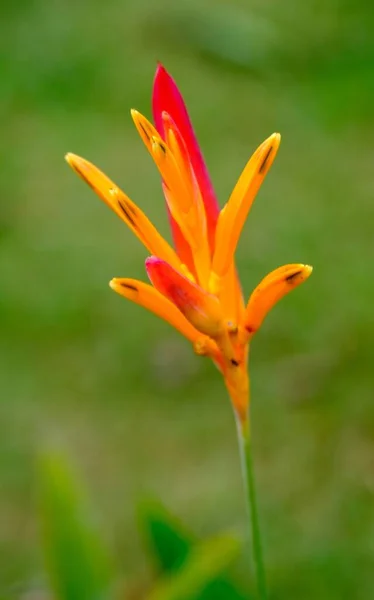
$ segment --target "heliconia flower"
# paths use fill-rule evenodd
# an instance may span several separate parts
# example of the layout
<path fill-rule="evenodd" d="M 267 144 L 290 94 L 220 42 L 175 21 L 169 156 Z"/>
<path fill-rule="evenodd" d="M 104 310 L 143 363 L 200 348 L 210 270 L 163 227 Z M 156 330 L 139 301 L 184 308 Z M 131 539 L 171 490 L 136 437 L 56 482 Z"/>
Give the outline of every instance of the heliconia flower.
<path fill-rule="evenodd" d="M 197 354 L 209 356 L 221 371 L 236 413 L 241 422 L 245 422 L 249 413 L 249 378 L 247 366 L 250 340 L 260 327 L 271 308 L 286 294 L 308 278 L 312 271 L 312 267 L 302 264 L 289 264 L 274 270 L 264 278 L 250 296 L 245 306 L 234 262 L 236 247 L 247 216 L 256 195 L 275 158 L 280 142 L 280 135 L 275 133 L 262 143 L 249 160 L 225 206 L 220 211 L 217 199 L 183 99 L 174 81 L 162 65 L 158 65 L 154 82 L 152 104 L 155 126 L 136 110 L 131 111 L 135 125 L 160 174 L 173 236 L 174 248 L 163 238 L 139 207 L 135 204 L 103 173 L 87 160 L 70 153 L 66 155 L 67 162 L 117 214 L 135 234 L 151 255 L 146 261 L 146 270 L 152 285 L 126 278 L 113 278 L 110 285 L 116 292 L 149 310 L 169 323 L 191 342 Z"/>

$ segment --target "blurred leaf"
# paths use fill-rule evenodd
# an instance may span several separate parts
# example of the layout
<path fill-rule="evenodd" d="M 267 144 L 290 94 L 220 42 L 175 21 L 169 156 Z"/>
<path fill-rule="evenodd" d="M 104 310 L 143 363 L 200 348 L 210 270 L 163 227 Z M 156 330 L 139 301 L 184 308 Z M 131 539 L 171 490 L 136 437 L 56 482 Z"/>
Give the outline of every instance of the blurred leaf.
<path fill-rule="evenodd" d="M 193 536 L 184 529 L 183 525 L 158 502 L 148 502 L 141 503 L 139 512 L 142 523 L 146 530 L 146 534 L 153 552 L 157 559 L 159 569 L 164 573 L 175 573 L 189 561 L 197 546 Z M 190 593 L 189 600 L 247 600 L 249 596 L 238 591 L 234 585 L 228 579 L 218 576 L 206 583 L 205 587 L 197 590 L 194 596 Z"/>
<path fill-rule="evenodd" d="M 45 552 L 47 566 L 56 597 L 60 600 L 103 600 L 111 597 L 110 589 L 111 585 L 111 579 L 108 558 L 95 531 L 90 522 L 87 508 L 77 484 L 63 459 L 54 455 L 49 455 L 42 458 L 40 473 L 41 502 Z"/>
<path fill-rule="evenodd" d="M 188 532 L 184 531 L 181 523 L 166 510 L 166 508 L 156 501 L 148 501 L 142 503 L 139 508 L 140 519 L 146 530 L 146 534 L 151 547 L 158 561 L 158 566 L 162 572 L 168 572 L 178 569 L 186 559 L 193 545 L 193 537 Z"/>
<path fill-rule="evenodd" d="M 239 544 L 237 540 L 229 537 L 220 537 L 196 544 L 181 569 L 164 579 L 149 596 L 149 600 L 190 600 L 199 596 L 209 582 L 213 580 L 220 572 L 226 568 L 237 555 L 239 548 Z"/>

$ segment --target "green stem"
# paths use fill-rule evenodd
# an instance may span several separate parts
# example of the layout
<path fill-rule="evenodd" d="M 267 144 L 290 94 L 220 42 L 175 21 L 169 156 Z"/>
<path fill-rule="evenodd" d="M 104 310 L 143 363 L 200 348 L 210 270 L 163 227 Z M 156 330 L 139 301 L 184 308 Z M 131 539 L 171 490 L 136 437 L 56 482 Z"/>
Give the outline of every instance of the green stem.
<path fill-rule="evenodd" d="M 253 468 L 252 448 L 249 421 L 249 417 L 244 424 L 238 420 L 238 435 L 242 466 L 242 471 L 250 523 L 252 539 L 252 546 L 256 573 L 258 594 L 260 600 L 267 600 L 267 593 L 266 578 L 263 559 L 261 538 L 257 505 L 255 484 Z"/>

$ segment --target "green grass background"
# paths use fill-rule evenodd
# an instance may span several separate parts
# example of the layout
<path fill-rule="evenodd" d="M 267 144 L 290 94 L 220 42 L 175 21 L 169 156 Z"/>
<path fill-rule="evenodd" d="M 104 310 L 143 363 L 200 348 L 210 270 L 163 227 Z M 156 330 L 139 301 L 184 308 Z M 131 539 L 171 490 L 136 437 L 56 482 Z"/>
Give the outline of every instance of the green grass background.
<path fill-rule="evenodd" d="M 158 175 L 133 126 L 128 110 L 135 107 L 150 116 L 150 93 L 156 61 L 161 60 L 177 80 L 187 103 L 222 205 L 253 149 L 275 130 L 283 135 L 281 150 L 251 213 L 238 249 L 238 264 L 246 295 L 268 271 L 286 262 L 306 262 L 315 266 L 312 278 L 273 310 L 251 348 L 253 423 L 262 526 L 272 599 L 361 599 L 374 597 L 374 269 L 374 62 L 373 13 L 370 1 L 309 2 L 186 0 L 88 1 L 26 0 L 4 3 L 0 25 L 1 70 L 0 215 L 0 583 L 0 589 L 7 598 L 23 598 L 42 578 L 34 484 L 34 461 L 39 448 L 52 443 L 66 450 L 87 483 L 108 539 L 129 582 L 147 579 L 146 560 L 137 529 L 134 508 L 143 493 L 154 492 L 201 537 L 230 527 L 242 533 L 246 526 L 233 419 L 220 376 L 208 361 L 194 356 L 188 344 L 165 324 L 111 292 L 107 284 L 114 275 L 144 278 L 145 251 L 128 230 L 68 168 L 62 159 L 67 150 L 83 155 L 101 167 L 141 206 L 166 235 L 168 227 Z M 239 577 L 246 582 L 252 579 L 243 556 Z"/>

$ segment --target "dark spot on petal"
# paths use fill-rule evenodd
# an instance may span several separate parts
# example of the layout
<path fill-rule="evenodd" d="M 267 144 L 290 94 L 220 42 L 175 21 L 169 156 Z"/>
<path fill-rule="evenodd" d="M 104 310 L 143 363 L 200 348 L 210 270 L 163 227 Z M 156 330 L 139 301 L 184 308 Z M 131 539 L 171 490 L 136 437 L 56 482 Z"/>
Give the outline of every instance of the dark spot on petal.
<path fill-rule="evenodd" d="M 165 155 L 166 153 L 166 146 L 160 142 L 157 142 L 157 143 L 159 147 L 162 151 Z"/>
<path fill-rule="evenodd" d="M 235 359 L 231 359 L 231 361 L 230 361 L 233 366 L 239 366 L 239 362 Z"/>
<path fill-rule="evenodd" d="M 137 212 L 135 208 L 135 207 L 128 203 L 123 201 L 123 203 L 125 206 L 128 212 L 135 216 L 137 216 Z"/>
<path fill-rule="evenodd" d="M 294 279 L 295 278 L 302 273 L 302 270 L 300 270 L 292 274 L 287 277 L 286 277 L 285 281 L 291 283 Z"/>
<path fill-rule="evenodd" d="M 135 286 L 131 284 L 121 282 L 120 285 L 125 288 L 128 289 L 138 292 L 138 288 Z"/>
<path fill-rule="evenodd" d="M 260 167 L 258 172 L 261 174 L 264 171 L 266 164 L 273 149 L 272 145 L 267 152 Z"/>
<path fill-rule="evenodd" d="M 143 126 L 141 122 L 138 122 L 139 125 L 144 134 L 149 141 L 150 137 L 147 131 L 144 126 Z"/>
<path fill-rule="evenodd" d="M 135 228 L 136 228 L 136 224 L 133 218 L 130 213 L 134 214 L 135 211 L 130 207 L 122 201 L 118 199 L 118 203 L 124 215 L 131 225 Z"/>
<path fill-rule="evenodd" d="M 245 328 L 248 333 L 251 334 L 255 332 L 255 329 L 251 326 L 246 326 Z"/>

